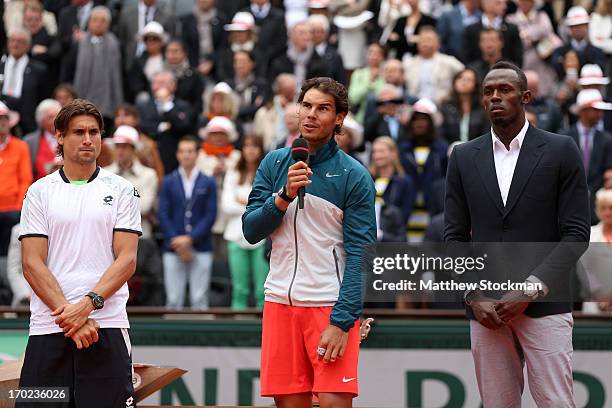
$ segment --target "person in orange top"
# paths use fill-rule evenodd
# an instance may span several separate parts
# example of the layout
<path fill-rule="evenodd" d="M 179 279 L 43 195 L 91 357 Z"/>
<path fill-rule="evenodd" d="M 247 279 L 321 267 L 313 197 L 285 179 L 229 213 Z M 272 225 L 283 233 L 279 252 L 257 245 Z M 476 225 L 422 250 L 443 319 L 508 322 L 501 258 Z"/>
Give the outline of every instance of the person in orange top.
<path fill-rule="evenodd" d="M 19 122 L 19 114 L 9 110 L 5 104 L 0 101 L 0 178 L 2 185 L 0 189 L 0 259 L 6 258 L 12 227 L 19 222 L 21 208 L 26 190 L 33 181 L 32 170 L 29 151 L 26 143 L 10 134 L 10 129 Z"/>

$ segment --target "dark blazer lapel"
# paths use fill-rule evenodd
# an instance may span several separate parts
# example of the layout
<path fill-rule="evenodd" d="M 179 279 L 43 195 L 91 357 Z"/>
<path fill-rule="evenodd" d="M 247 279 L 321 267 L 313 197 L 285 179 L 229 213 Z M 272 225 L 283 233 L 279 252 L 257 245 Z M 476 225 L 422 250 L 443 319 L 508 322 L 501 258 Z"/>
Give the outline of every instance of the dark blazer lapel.
<path fill-rule="evenodd" d="M 533 171 L 540 159 L 543 153 L 542 146 L 546 143 L 539 135 L 539 131 L 530 125 L 523 141 L 511 183 L 507 199 L 504 213 L 508 214 L 512 209 L 518 200 L 523 190 Z"/>
<path fill-rule="evenodd" d="M 475 165 L 479 173 L 485 187 L 490 197 L 500 212 L 500 214 L 504 212 L 500 189 L 498 183 L 494 161 L 491 134 L 489 131 L 487 134 L 482 137 L 482 142 L 479 147 L 475 148 L 479 150 L 474 157 L 475 161 Z"/>
<path fill-rule="evenodd" d="M 603 141 L 604 135 L 598 130 L 596 130 L 593 137 L 593 142 L 590 154 L 589 163 L 589 167 L 587 170 L 587 179 L 598 176 L 598 170 L 602 167 L 603 153 Z"/>

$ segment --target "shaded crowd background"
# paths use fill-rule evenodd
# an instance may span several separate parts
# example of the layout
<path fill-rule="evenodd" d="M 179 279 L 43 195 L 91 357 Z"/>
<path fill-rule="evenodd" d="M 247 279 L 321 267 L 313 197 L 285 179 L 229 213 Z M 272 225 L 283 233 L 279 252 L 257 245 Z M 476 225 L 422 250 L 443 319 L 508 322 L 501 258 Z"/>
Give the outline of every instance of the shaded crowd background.
<path fill-rule="evenodd" d="M 212 306 L 261 307 L 270 243 L 248 244 L 241 233 L 241 218 L 258 164 L 268 151 L 290 145 L 299 136 L 296 99 L 303 79 L 327 75 L 348 86 L 351 112 L 336 140 L 337 146 L 369 169 L 375 182 L 378 238 L 381 242 L 442 241 L 445 175 L 451 147 L 489 132 L 490 124 L 480 104 L 480 85 L 490 66 L 502 59 L 512 61 L 525 71 L 533 100 L 527 107 L 527 120 L 539 128 L 572 136 L 582 151 L 592 203 L 592 240 L 612 243 L 612 135 L 612 103 L 608 102 L 612 64 L 612 0 L 283 0 L 194 0 L 68 1 L 0 0 L 0 48 L 3 52 L 0 69 L 0 304 L 27 305 L 30 290 L 21 273 L 18 236 L 20 207 L 28 185 L 62 165 L 56 156 L 53 119 L 62 106 L 76 98 L 87 98 L 97 105 L 105 119 L 105 131 L 99 165 L 130 180 L 139 191 L 144 232 L 140 240 L 137 272 L 130 282 L 130 305 L 205 308 Z M 385 307 L 429 307 L 425 299 L 401 298 Z"/>

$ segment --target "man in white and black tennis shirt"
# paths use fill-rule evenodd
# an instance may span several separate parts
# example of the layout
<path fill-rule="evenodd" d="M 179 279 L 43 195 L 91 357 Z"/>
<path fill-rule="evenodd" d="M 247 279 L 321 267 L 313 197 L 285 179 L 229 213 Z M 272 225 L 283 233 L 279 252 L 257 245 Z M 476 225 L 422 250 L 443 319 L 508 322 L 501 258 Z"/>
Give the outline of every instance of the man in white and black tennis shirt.
<path fill-rule="evenodd" d="M 33 290 L 31 305 L 30 333 L 20 380 L 20 387 L 69 387 L 70 402 L 64 406 L 89 407 L 135 407 L 131 367 L 131 348 L 127 331 L 129 324 L 126 311 L 128 295 L 127 281 L 135 271 L 138 237 L 142 232 L 137 190 L 124 179 L 96 166 L 96 160 L 100 152 L 103 120 L 97 108 L 88 101 L 78 99 L 62 108 L 55 120 L 59 152 L 64 158 L 63 168 L 35 182 L 28 190 L 21 215 L 21 237 L 24 275 Z"/>

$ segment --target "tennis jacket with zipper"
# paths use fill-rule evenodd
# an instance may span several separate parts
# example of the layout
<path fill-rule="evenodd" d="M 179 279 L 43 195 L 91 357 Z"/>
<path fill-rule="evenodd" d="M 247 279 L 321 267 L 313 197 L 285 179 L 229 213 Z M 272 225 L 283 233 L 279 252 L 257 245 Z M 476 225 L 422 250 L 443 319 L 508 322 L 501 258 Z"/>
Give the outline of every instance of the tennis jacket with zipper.
<path fill-rule="evenodd" d="M 269 274 L 265 283 L 265 301 L 304 307 L 333 306 L 330 323 L 346 331 L 352 327 L 362 312 L 362 289 L 363 285 L 362 260 L 364 252 L 372 247 L 376 240 L 375 191 L 372 179 L 365 167 L 339 149 L 333 137 L 328 143 L 322 146 L 309 156 L 309 165 L 313 173 L 310 179 L 312 183 L 305 188 L 304 209 L 297 209 L 297 199 L 290 204 L 286 212 L 279 211 L 274 202 L 277 192 L 286 184 L 288 167 L 295 163 L 289 147 L 276 150 L 267 154 L 258 168 L 243 219 L 244 237 L 253 244 L 269 236 L 272 242 Z"/>

